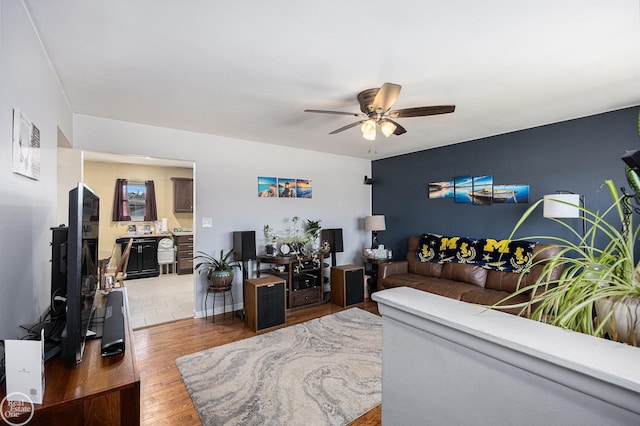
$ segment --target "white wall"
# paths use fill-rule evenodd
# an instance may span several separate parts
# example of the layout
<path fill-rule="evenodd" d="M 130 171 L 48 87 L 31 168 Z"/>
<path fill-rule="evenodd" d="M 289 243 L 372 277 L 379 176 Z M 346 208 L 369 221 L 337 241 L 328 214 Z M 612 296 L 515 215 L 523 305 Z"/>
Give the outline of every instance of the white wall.
<path fill-rule="evenodd" d="M 371 212 L 371 187 L 363 184 L 364 174 L 371 174 L 370 161 L 228 138 L 99 118 L 77 114 L 74 118 L 74 148 L 95 151 L 123 154 L 148 155 L 154 157 L 195 161 L 196 208 L 194 222 L 196 237 L 196 250 L 212 253 L 232 248 L 232 231 L 256 230 L 256 244 L 263 246 L 262 228 L 266 223 L 277 230 L 287 227 L 285 219 L 298 216 L 302 219 L 320 219 L 324 228 L 343 228 L 345 252 L 337 255 L 338 264 L 360 263 L 362 249 L 371 237 L 363 230 L 362 219 Z M 271 176 L 310 179 L 313 185 L 313 199 L 288 199 L 258 198 L 257 193 L 257 176 Z M 206 284 L 196 274 L 196 310 L 202 310 L 201 302 Z M 242 299 L 241 277 L 237 274 L 234 286 L 234 298 L 238 308 Z M 201 228 L 203 217 L 213 218 L 213 228 Z"/>
<path fill-rule="evenodd" d="M 78 182 L 82 181 L 83 171 L 83 160 L 82 151 L 66 148 L 59 148 L 57 151 L 58 156 L 57 167 L 57 195 L 59 200 L 56 217 L 55 225 L 64 224 L 68 225 L 69 210 L 67 201 L 69 190 L 75 187 Z"/>
<path fill-rule="evenodd" d="M 49 228 L 56 225 L 57 191 L 57 132 L 58 126 L 68 138 L 72 138 L 72 114 L 55 74 L 45 54 L 22 2 L 18 0 L 1 0 L 0 5 L 0 223 L 2 227 L 3 243 L 0 248 L 0 339 L 16 337 L 19 333 L 18 325 L 36 321 L 49 304 L 50 280 L 51 236 Z M 19 108 L 41 131 L 41 173 L 39 181 L 12 173 L 12 124 L 13 108 Z"/>

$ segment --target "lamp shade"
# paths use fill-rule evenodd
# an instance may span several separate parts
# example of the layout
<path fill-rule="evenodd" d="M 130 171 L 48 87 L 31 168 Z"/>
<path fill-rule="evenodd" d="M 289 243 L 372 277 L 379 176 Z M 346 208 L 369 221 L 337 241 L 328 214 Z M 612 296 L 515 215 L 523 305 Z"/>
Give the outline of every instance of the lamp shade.
<path fill-rule="evenodd" d="M 386 230 L 385 219 L 384 215 L 374 215 L 365 217 L 365 231 L 382 231 Z"/>
<path fill-rule="evenodd" d="M 544 201 L 543 204 L 543 216 L 547 218 L 580 218 L 580 194 L 552 194 L 543 196 Z"/>
<path fill-rule="evenodd" d="M 385 120 L 381 120 L 379 124 L 382 132 L 383 133 L 385 137 L 389 137 L 391 135 L 396 131 L 397 127 L 393 122 Z"/>
<path fill-rule="evenodd" d="M 373 120 L 369 119 L 369 120 L 364 121 L 361 127 L 361 130 L 364 138 L 371 141 L 375 140 L 376 132 L 376 124 Z"/>

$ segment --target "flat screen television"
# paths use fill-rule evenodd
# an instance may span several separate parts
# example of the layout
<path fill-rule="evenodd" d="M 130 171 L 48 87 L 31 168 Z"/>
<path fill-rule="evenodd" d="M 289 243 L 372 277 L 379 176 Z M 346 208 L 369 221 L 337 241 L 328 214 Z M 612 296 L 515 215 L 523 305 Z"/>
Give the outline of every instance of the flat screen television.
<path fill-rule="evenodd" d="M 81 361 L 88 329 L 94 309 L 94 299 L 99 286 L 98 249 L 99 217 L 99 198 L 86 184 L 80 183 L 69 192 L 69 218 L 67 244 L 66 304 L 65 327 L 61 337 L 61 356 L 68 365 L 75 365 Z"/>

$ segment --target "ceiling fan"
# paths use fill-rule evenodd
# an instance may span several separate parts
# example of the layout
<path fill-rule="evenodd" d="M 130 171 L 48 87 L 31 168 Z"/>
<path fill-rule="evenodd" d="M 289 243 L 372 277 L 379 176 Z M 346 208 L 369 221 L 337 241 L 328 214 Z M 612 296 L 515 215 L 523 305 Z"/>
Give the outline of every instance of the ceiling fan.
<path fill-rule="evenodd" d="M 360 107 L 361 113 L 355 113 L 336 111 L 307 109 L 303 112 L 346 115 L 365 118 L 330 132 L 329 134 L 335 134 L 351 128 L 360 125 L 363 137 L 368 140 L 374 140 L 376 135 L 376 126 L 379 126 L 383 134 L 388 138 L 391 134 L 398 135 L 406 133 L 406 129 L 392 119 L 434 115 L 452 113 L 455 109 L 455 105 L 426 106 L 393 110 L 389 110 L 400 94 L 401 86 L 393 83 L 385 83 L 379 88 L 373 88 L 362 91 L 357 96 Z"/>

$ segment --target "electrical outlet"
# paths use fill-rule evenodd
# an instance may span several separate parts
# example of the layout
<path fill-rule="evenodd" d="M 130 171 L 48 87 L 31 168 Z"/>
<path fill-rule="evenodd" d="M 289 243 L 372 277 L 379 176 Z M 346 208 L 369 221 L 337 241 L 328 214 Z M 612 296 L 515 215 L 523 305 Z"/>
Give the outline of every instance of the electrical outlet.
<path fill-rule="evenodd" d="M 202 220 L 202 226 L 203 228 L 212 227 L 212 218 L 210 217 L 204 217 Z"/>

